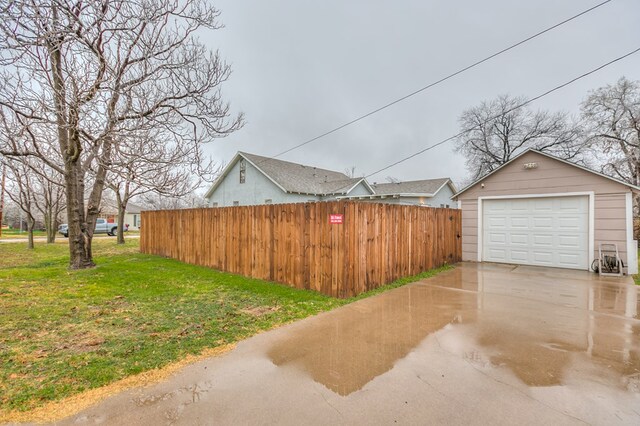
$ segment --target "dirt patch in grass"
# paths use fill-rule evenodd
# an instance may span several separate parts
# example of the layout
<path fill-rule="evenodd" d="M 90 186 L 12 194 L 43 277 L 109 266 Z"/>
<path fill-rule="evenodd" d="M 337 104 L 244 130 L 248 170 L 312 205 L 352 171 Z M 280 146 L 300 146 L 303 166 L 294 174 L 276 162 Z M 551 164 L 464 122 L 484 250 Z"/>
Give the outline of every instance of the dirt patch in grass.
<path fill-rule="evenodd" d="M 280 308 L 277 306 L 273 306 L 269 307 L 265 306 L 256 306 L 258 307 L 254 307 L 243 309 L 241 309 L 240 312 L 250 315 L 258 317 L 260 317 L 267 314 L 279 311 Z"/>

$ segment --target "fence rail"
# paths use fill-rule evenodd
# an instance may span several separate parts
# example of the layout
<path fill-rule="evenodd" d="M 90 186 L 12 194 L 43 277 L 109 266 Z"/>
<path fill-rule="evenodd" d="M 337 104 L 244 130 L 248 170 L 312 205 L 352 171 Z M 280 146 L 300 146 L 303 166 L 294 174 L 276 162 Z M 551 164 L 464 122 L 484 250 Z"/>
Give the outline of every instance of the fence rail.
<path fill-rule="evenodd" d="M 337 201 L 327 202 L 154 211 L 142 211 L 141 252 L 174 258 L 184 262 L 321 292 L 334 297 L 349 297 L 380 286 L 405 276 L 414 275 L 432 268 L 461 261 L 461 210 L 451 209 Z"/>

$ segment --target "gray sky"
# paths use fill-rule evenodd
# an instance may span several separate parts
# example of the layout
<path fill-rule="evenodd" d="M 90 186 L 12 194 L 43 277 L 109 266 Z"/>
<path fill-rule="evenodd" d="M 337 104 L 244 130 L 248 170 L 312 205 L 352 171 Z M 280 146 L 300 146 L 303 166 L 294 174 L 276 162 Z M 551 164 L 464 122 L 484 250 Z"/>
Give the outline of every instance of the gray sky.
<path fill-rule="evenodd" d="M 232 136 L 215 141 L 206 148 L 217 160 L 228 162 L 237 150 L 272 156 L 408 93 L 600 2 L 600 0 L 538 0 L 534 1 L 488 0 L 481 2 L 470 0 L 446 1 L 427 0 L 377 1 L 212 0 L 222 12 L 223 29 L 209 33 L 202 38 L 231 64 L 234 72 L 222 91 L 234 110 L 246 113 L 247 125 Z M 354 165 L 358 174 L 366 174 L 460 131 L 457 121 L 462 110 L 503 93 L 532 97 L 640 46 L 640 0 L 615 0 L 609 4 L 497 58 L 358 123 L 279 158 L 341 171 Z M 534 103 L 533 108 L 578 112 L 580 102 L 590 90 L 616 81 L 621 76 L 640 80 L 640 53 Z M 463 158 L 452 150 L 451 142 L 375 176 L 370 181 L 383 181 L 388 174 L 404 180 L 449 176 L 457 182 L 467 177 Z"/>

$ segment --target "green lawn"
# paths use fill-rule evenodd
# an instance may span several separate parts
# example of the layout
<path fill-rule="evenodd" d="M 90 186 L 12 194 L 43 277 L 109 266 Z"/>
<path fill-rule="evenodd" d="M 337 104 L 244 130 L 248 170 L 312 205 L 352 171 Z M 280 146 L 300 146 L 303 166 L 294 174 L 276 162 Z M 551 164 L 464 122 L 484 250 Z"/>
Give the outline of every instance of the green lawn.
<path fill-rule="evenodd" d="M 30 252 L 21 244 L 0 244 L 0 412 L 27 411 L 46 403 L 111 383 L 125 377 L 171 363 L 192 354 L 238 341 L 266 329 L 340 306 L 353 300 L 338 300 L 320 294 L 212 270 L 138 252 L 138 240 L 129 240 L 125 246 L 116 246 L 114 239 L 94 240 L 97 267 L 91 270 L 68 271 L 67 245 L 63 242 L 53 245 L 37 244 L 35 251 Z M 395 287 L 439 272 L 434 270 L 420 276 L 402 280 L 383 288 Z"/>
<path fill-rule="evenodd" d="M 7 238 L 27 238 L 29 234 L 25 231 L 21 231 L 18 229 L 2 229 L 2 234 L 0 238 L 4 239 Z M 46 237 L 46 232 L 41 230 L 34 230 L 34 237 Z"/>

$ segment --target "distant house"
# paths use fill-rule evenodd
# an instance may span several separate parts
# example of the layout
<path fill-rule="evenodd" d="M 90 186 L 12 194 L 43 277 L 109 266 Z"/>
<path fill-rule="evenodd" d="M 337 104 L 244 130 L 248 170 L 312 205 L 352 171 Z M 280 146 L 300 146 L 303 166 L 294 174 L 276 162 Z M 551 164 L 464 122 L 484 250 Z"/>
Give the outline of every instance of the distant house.
<path fill-rule="evenodd" d="M 374 194 L 363 196 L 358 195 L 343 197 L 338 197 L 354 200 L 381 202 L 393 204 L 423 205 L 433 207 L 457 208 L 456 203 L 452 202 L 452 197 L 457 191 L 451 179 L 447 178 L 439 178 L 435 179 L 387 183 L 380 184 L 376 183 L 371 185 L 374 190 Z"/>
<path fill-rule="evenodd" d="M 139 230 L 140 226 L 141 207 L 133 203 L 129 202 L 125 212 L 124 223 L 129 225 L 128 230 Z M 105 199 L 102 203 L 100 217 L 105 218 L 109 224 L 117 222 L 118 212 L 117 204 L 109 199 Z"/>
<path fill-rule="evenodd" d="M 456 191 L 451 180 L 447 178 L 430 180 L 370 185 L 365 178 L 351 178 L 343 173 L 257 155 L 242 152 L 238 152 L 206 194 L 208 206 L 216 207 L 287 203 L 310 202 L 344 199 L 401 204 L 414 204 L 441 207 L 448 207 L 452 204 L 451 197 Z"/>

